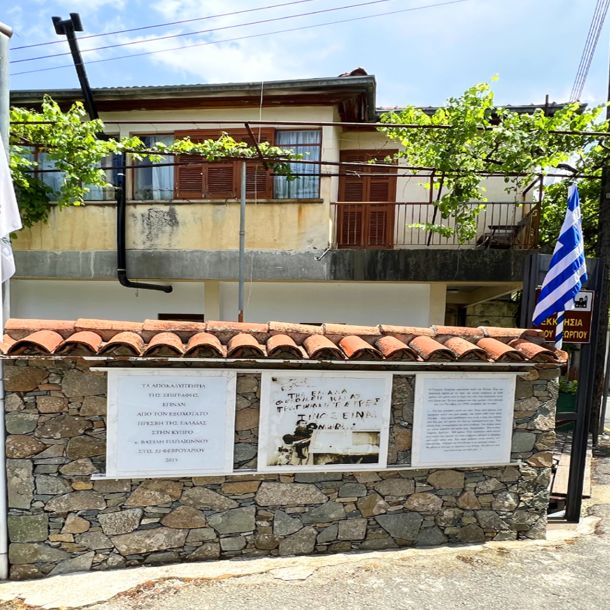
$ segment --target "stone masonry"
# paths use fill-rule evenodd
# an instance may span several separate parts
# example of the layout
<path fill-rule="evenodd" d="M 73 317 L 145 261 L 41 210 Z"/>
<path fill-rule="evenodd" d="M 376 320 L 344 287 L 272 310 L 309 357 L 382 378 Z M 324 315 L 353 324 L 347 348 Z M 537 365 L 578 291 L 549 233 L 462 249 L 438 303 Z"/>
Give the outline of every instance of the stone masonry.
<path fill-rule="evenodd" d="M 89 371 L 84 361 L 30 359 L 5 361 L 8 495 L 9 560 L 12 579 L 25 579 L 85 570 L 98 570 L 137 565 L 264 555 L 281 556 L 366 550 L 544 537 L 553 443 L 557 368 L 536 368 L 517 381 L 511 464 L 503 467 L 408 470 L 412 433 L 414 376 L 394 376 L 388 470 L 373 472 L 340 473 L 256 474 L 260 376 L 255 374 L 238 374 L 234 463 L 237 474 L 219 477 L 134 480 L 92 480 L 91 475 L 105 471 L 106 374 Z"/>

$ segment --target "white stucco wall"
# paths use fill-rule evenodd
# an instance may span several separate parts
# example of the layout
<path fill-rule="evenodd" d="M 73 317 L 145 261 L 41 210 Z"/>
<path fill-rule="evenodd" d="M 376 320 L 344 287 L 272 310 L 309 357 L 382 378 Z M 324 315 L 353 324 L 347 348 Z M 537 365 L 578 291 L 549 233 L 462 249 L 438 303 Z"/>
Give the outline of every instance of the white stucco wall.
<path fill-rule="evenodd" d="M 247 284 L 245 290 L 245 319 L 252 322 L 283 321 L 307 323 L 326 322 L 373 325 L 381 323 L 429 326 L 433 323 L 443 323 L 444 319 L 432 319 L 440 315 L 440 308 L 444 317 L 444 289 L 434 291 L 436 297 L 442 292 L 441 305 L 438 298 L 431 309 L 431 286 L 424 284 L 400 283 L 304 283 L 261 283 Z M 220 283 L 220 311 L 222 319 L 235 319 L 237 312 L 237 283 Z"/>
<path fill-rule="evenodd" d="M 188 282 L 173 282 L 173 293 L 167 294 L 159 291 L 137 290 L 121 286 L 118 282 L 104 281 L 21 280 L 11 280 L 11 317 L 20 318 L 62 319 L 93 318 L 139 321 L 146 319 L 156 319 L 159 313 L 203 313 L 204 293 L 203 283 Z"/>
<path fill-rule="evenodd" d="M 308 323 L 327 322 L 370 325 L 382 323 L 423 326 L 444 323 L 446 286 L 442 284 L 378 283 L 263 283 L 246 283 L 245 290 L 245 320 L 252 322 L 282 321 Z M 237 282 L 212 282 L 204 289 L 203 283 L 189 282 L 173 282 L 174 291 L 170 294 L 154 291 L 129 289 L 108 281 L 12 280 L 11 285 L 11 317 L 20 318 L 62 319 L 93 318 L 139 321 L 146 319 L 156 319 L 159 313 L 177 313 L 204 314 L 206 320 L 237 320 L 238 289 Z"/>

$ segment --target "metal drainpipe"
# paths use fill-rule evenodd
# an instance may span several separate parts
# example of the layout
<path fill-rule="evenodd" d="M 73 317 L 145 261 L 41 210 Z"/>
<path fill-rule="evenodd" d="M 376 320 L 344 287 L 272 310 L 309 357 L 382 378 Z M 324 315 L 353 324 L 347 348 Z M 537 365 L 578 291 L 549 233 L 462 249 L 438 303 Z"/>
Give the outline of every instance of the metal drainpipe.
<path fill-rule="evenodd" d="M 172 286 L 166 285 L 157 285 L 148 283 L 134 282 L 128 279 L 126 268 L 126 240 L 125 236 L 126 212 L 126 171 L 124 155 L 120 155 L 120 169 L 117 176 L 116 195 L 117 219 L 117 278 L 122 286 L 139 289 L 161 291 L 170 294 L 173 290 Z M 75 32 L 84 30 L 78 13 L 70 13 L 70 18 L 65 20 L 56 16 L 52 18 L 56 33 L 67 37 L 71 53 L 85 102 L 85 107 L 91 120 L 100 118 L 99 117 L 76 37 Z M 98 134 L 98 137 L 107 138 L 106 134 Z"/>
<path fill-rule="evenodd" d="M 117 277 L 121 285 L 126 287 L 140 289 L 161 291 L 167 293 L 171 293 L 174 288 L 170 285 L 159 285 L 132 281 L 127 277 L 126 262 L 126 186 L 125 173 L 126 171 L 124 155 L 120 155 L 120 170 L 117 177 L 116 201 L 117 215 Z"/>
<path fill-rule="evenodd" d="M 8 541 L 7 524 L 8 512 L 6 458 L 5 453 L 5 408 L 3 374 L 3 364 L 0 360 L 0 580 L 7 580 L 9 575 L 8 556 Z M 12 34 L 12 29 L 0 21 L 0 133 L 8 156 L 9 124 L 9 97 L 8 74 L 8 42 Z M 9 281 L 2 284 L 2 308 L 0 312 L 0 335 L 3 335 L 4 319 L 10 312 L 10 304 Z"/>

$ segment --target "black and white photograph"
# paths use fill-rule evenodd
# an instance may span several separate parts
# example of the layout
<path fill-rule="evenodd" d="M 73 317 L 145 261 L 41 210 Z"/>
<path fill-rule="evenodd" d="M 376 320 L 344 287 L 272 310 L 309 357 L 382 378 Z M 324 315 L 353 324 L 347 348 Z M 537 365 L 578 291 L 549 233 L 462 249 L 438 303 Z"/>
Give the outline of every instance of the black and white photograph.
<path fill-rule="evenodd" d="M 259 470 L 287 471 L 292 470 L 321 470 L 349 468 L 363 469 L 386 466 L 387 456 L 391 378 L 385 374 L 320 373 L 312 372 L 291 374 L 263 373 L 260 428 L 259 433 Z"/>

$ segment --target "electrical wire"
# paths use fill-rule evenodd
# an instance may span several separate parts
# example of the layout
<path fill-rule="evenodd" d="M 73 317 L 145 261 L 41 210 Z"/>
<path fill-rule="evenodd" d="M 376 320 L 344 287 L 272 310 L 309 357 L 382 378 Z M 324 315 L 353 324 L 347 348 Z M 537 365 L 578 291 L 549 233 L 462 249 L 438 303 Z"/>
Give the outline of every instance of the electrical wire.
<path fill-rule="evenodd" d="M 312 2 L 317 0 L 293 0 L 293 1 L 259 7 L 240 10 L 194 18 L 137 27 L 94 34 L 79 36 L 79 40 L 95 38 L 139 31 L 166 27 L 207 20 L 272 9 L 287 6 Z M 56 39 L 56 40 L 13 47 L 9 50 L 13 51 L 43 46 L 58 44 L 65 42 L 64 39 Z"/>
<path fill-rule="evenodd" d="M 596 5 L 580 60 L 576 76 L 572 88 L 570 96 L 570 101 L 576 101 L 580 99 L 584 87 L 605 19 L 610 4 L 610 0 L 597 0 Z"/>
<path fill-rule="evenodd" d="M 291 28 L 284 29 L 232 38 L 185 45 L 178 47 L 163 49 L 88 61 L 87 65 L 151 55 L 162 53 L 185 50 L 190 48 L 199 47 L 256 38 L 278 34 L 287 33 L 358 21 L 402 13 L 411 12 L 428 9 L 463 3 L 471 0 L 448 0 L 448 1 L 395 10 L 363 16 Z M 65 64 L 65 65 L 36 69 L 12 73 L 11 76 L 15 76 L 61 69 L 73 68 L 73 64 Z"/>
<path fill-rule="evenodd" d="M 248 22 L 223 26 L 201 30 L 178 33 L 138 40 L 95 47 L 87 49 L 81 49 L 81 53 L 92 52 L 147 43 L 198 35 L 256 25 L 305 17 L 365 6 L 390 2 L 394 0 L 366 0 L 368 1 L 337 7 L 322 9 L 278 17 L 274 17 Z M 70 51 L 59 53 L 20 59 L 10 61 L 9 63 L 14 64 L 54 58 L 62 56 L 71 55 Z"/>

